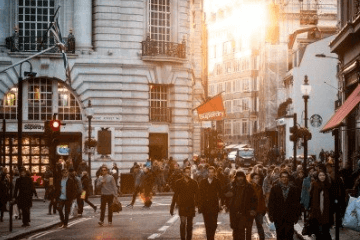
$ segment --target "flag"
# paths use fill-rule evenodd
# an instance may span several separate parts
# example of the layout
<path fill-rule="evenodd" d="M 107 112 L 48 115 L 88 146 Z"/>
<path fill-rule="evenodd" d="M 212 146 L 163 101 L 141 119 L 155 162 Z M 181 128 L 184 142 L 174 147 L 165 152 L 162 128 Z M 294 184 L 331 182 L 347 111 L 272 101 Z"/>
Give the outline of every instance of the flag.
<path fill-rule="evenodd" d="M 225 110 L 224 108 L 221 94 L 219 94 L 197 107 L 198 116 L 201 121 L 218 120 L 222 120 L 223 117 L 225 117 Z"/>

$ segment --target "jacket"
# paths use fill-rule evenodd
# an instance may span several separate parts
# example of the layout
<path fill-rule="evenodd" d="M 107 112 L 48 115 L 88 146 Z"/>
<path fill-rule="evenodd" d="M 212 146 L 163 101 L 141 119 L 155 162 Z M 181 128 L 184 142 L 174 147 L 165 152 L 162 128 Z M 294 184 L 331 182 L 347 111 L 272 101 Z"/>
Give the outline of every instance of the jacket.
<path fill-rule="evenodd" d="M 256 195 L 258 204 L 257 205 L 256 212 L 259 214 L 265 215 L 267 209 L 266 208 L 265 199 L 262 188 L 260 185 L 253 183 L 252 185 L 254 189 L 255 195 Z"/>
<path fill-rule="evenodd" d="M 91 190 L 91 184 L 89 176 L 85 175 L 83 177 L 82 175 L 81 181 L 83 188 L 84 191 L 86 191 L 86 195 L 90 196 L 89 195 L 92 191 L 91 192 L 92 188 Z"/>
<path fill-rule="evenodd" d="M 172 199 L 171 208 L 174 208 L 176 202 L 179 207 L 184 206 L 194 208 L 199 204 L 197 204 L 198 196 L 198 185 L 196 181 L 190 178 L 188 183 L 185 182 L 184 178 L 180 178 L 175 184 L 174 190 L 174 194 Z"/>
<path fill-rule="evenodd" d="M 77 183 L 76 183 L 74 178 L 70 177 L 68 177 L 68 179 L 66 183 L 66 194 L 67 200 L 73 201 L 76 197 L 77 191 Z M 61 193 L 61 178 L 60 178 L 56 181 L 55 186 L 55 198 L 57 201 L 60 197 Z"/>
<path fill-rule="evenodd" d="M 250 211 L 256 211 L 257 205 L 257 199 L 253 188 L 251 184 L 250 184 L 246 181 L 245 185 L 243 186 L 238 186 L 235 180 L 231 185 L 230 191 L 232 194 L 232 198 L 231 196 L 229 206 L 230 225 L 233 229 L 237 227 L 238 225 L 238 221 L 240 221 L 240 216 L 243 216 L 248 219 L 251 219 Z M 242 199 L 240 207 L 239 205 L 238 207 L 237 200 L 239 196 L 237 196 L 238 194 L 242 187 L 243 189 Z"/>
<path fill-rule="evenodd" d="M 310 192 L 311 180 L 311 176 L 307 176 L 309 177 L 304 178 L 301 191 L 301 199 L 300 203 L 303 205 L 306 210 L 308 210 L 310 206 Z"/>
<path fill-rule="evenodd" d="M 201 212 L 211 212 L 215 213 L 219 212 L 220 208 L 219 207 L 219 200 L 223 198 L 223 194 L 220 180 L 214 177 L 211 183 L 211 185 L 209 182 L 207 178 L 201 181 L 199 185 L 199 208 Z"/>
<path fill-rule="evenodd" d="M 268 207 L 270 221 L 276 221 L 274 222 L 285 221 L 294 223 L 297 222 L 301 213 L 299 192 L 293 184 L 289 183 L 289 187 L 290 187 L 287 199 L 285 201 L 281 187 L 281 183 L 280 183 L 273 186 L 270 192 Z"/>
<path fill-rule="evenodd" d="M 312 183 L 310 194 L 310 219 L 316 219 L 318 224 L 322 225 L 327 224 L 333 225 L 333 204 L 333 198 L 331 194 L 330 193 L 330 182 L 325 183 L 327 184 L 322 184 L 318 181 L 316 181 Z M 323 192 L 323 210 L 321 213 L 320 204 L 321 199 L 320 195 L 321 192 Z"/>
<path fill-rule="evenodd" d="M 14 193 L 14 197 L 16 200 L 18 207 L 21 208 L 32 207 L 32 197 L 34 194 L 37 195 L 36 193 L 34 184 L 31 178 L 27 176 L 23 177 L 21 177 L 16 180 Z"/>

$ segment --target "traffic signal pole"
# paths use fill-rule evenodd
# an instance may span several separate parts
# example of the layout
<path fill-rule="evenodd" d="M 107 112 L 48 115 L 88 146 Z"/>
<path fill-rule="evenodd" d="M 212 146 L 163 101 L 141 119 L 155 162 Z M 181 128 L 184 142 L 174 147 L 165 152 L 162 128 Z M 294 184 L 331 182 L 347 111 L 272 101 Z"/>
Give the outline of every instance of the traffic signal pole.
<path fill-rule="evenodd" d="M 297 147 L 296 149 L 297 138 L 296 141 L 292 142 L 294 143 L 293 148 L 293 172 L 297 171 L 296 170 L 297 160 Z M 293 125 L 295 129 L 297 125 L 297 113 L 294 113 L 293 116 Z"/>

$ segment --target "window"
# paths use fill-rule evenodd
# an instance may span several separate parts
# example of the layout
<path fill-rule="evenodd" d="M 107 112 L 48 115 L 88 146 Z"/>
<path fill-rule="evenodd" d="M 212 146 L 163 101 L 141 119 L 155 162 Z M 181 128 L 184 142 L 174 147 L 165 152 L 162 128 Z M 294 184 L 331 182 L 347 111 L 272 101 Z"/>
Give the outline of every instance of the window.
<path fill-rule="evenodd" d="M 249 133 L 248 120 L 244 119 L 242 121 L 242 135 L 248 135 Z"/>
<path fill-rule="evenodd" d="M 58 85 L 58 110 L 59 120 L 81 120 L 81 112 L 79 103 L 77 101 L 74 96 L 65 86 L 65 85 L 59 82 Z"/>
<path fill-rule="evenodd" d="M 233 108 L 233 112 L 241 112 L 242 106 L 242 101 L 239 99 L 235 99 L 234 101 Z"/>
<path fill-rule="evenodd" d="M 29 120 L 48 120 L 52 119 L 53 112 L 52 111 L 53 107 L 52 103 L 53 97 L 52 80 L 45 78 L 41 79 L 30 79 L 28 83 L 29 84 L 28 89 L 28 114 Z"/>
<path fill-rule="evenodd" d="M 253 80 L 253 89 L 254 91 L 258 91 L 258 77 L 254 77 Z"/>
<path fill-rule="evenodd" d="M 232 102 L 230 99 L 229 101 L 225 101 L 225 108 L 227 113 L 231 113 L 232 111 Z"/>
<path fill-rule="evenodd" d="M 43 121 L 52 119 L 54 113 L 58 113 L 58 120 L 81 120 L 82 118 L 80 105 L 73 94 L 67 89 L 63 83 L 46 78 L 35 78 L 23 83 L 25 88 L 27 85 L 27 102 L 23 103 L 24 109 L 27 109 L 27 118 L 24 114 L 24 120 L 36 120 Z M 17 88 L 12 88 L 4 97 L 2 106 L 0 108 L 0 118 L 7 119 L 17 119 Z M 58 102 L 58 106 L 54 106 L 53 102 Z M 57 95 L 53 93 L 57 91 Z M 58 99 L 54 98 L 58 96 Z"/>
<path fill-rule="evenodd" d="M 248 111 L 249 109 L 249 99 L 247 98 L 243 98 L 242 101 L 242 105 L 241 103 L 242 109 L 242 111 Z"/>
<path fill-rule="evenodd" d="M 9 92 L 5 95 L 1 109 L 1 114 L 3 119 L 17 119 L 17 98 L 18 88 L 11 88 Z"/>
<path fill-rule="evenodd" d="M 232 83 L 233 82 L 229 81 L 225 83 L 226 94 L 227 93 L 231 93 L 231 89 L 232 91 L 231 87 Z"/>
<path fill-rule="evenodd" d="M 153 40 L 158 41 L 169 42 L 170 40 L 170 19 L 171 15 L 170 10 L 170 0 L 149 0 L 149 30 L 150 38 Z"/>
<path fill-rule="evenodd" d="M 224 42 L 223 45 L 223 55 L 225 55 L 229 54 L 233 51 L 232 48 L 232 42 L 230 41 L 226 41 L 228 42 Z"/>
<path fill-rule="evenodd" d="M 54 21 L 53 17 L 54 13 L 55 0 L 19 0 L 18 18 L 19 28 L 19 45 L 21 50 L 28 51 L 37 51 L 42 40 L 41 38 L 47 29 L 50 23 Z M 48 38 L 48 42 L 45 44 L 54 44 L 53 38 Z M 50 31 L 47 36 L 50 37 Z"/>
<path fill-rule="evenodd" d="M 215 90 L 215 86 L 214 85 L 210 85 L 210 90 L 209 95 L 212 96 L 216 94 Z"/>
<path fill-rule="evenodd" d="M 243 92 L 249 92 L 250 90 L 250 83 L 249 79 L 243 79 L 243 84 L 242 88 Z"/>
<path fill-rule="evenodd" d="M 170 109 L 168 106 L 169 93 L 169 89 L 167 85 L 163 85 L 153 84 L 155 85 L 150 85 L 150 97 L 149 95 L 150 101 L 150 121 L 159 122 L 170 122 L 171 118 L 170 117 Z"/>
<path fill-rule="evenodd" d="M 236 60 L 234 63 L 234 71 L 236 72 L 240 71 L 240 60 Z"/>
<path fill-rule="evenodd" d="M 241 80 L 235 80 L 235 92 L 240 92 L 241 90 Z"/>
<path fill-rule="evenodd" d="M 219 83 L 217 86 L 217 93 L 221 93 L 223 90 L 223 83 Z"/>
<path fill-rule="evenodd" d="M 233 124 L 233 134 L 236 135 L 241 135 L 241 122 L 239 121 L 234 121 Z"/>
<path fill-rule="evenodd" d="M 224 127 L 225 135 L 231 135 L 231 122 L 230 121 L 226 121 Z"/>
<path fill-rule="evenodd" d="M 222 68 L 220 64 L 217 64 L 216 67 L 216 71 L 217 75 L 223 74 L 222 73 Z"/>
<path fill-rule="evenodd" d="M 227 62 L 225 65 L 225 67 L 226 73 L 230 73 L 231 71 L 231 62 Z"/>

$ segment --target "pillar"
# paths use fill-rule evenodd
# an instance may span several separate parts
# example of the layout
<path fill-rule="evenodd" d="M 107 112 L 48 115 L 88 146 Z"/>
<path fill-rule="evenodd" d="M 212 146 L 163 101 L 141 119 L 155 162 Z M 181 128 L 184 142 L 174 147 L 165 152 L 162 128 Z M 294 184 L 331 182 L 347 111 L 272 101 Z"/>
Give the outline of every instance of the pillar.
<path fill-rule="evenodd" d="M 76 44 L 76 50 L 79 51 L 91 51 L 92 49 L 92 1 L 90 0 L 74 0 L 74 33 Z"/>

